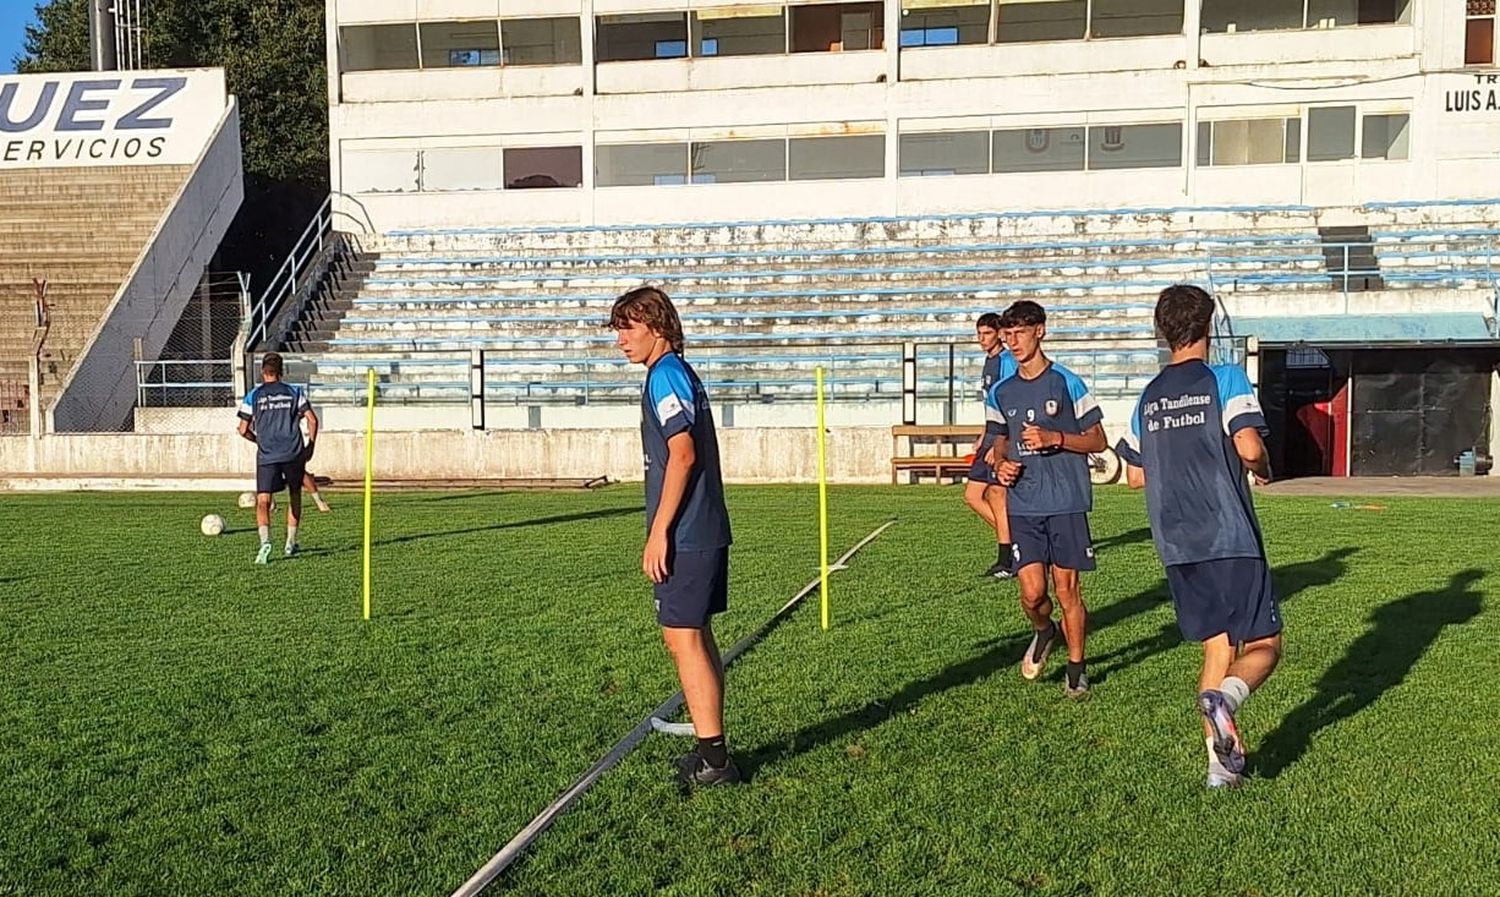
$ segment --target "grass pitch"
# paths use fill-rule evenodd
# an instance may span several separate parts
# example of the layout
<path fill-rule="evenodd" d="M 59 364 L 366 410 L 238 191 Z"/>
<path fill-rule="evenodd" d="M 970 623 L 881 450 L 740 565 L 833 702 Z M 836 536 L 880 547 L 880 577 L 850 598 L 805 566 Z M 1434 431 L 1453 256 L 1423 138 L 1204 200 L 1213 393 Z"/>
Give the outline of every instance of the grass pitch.
<path fill-rule="evenodd" d="M 730 670 L 730 745 L 754 779 L 748 787 L 683 796 L 667 778 L 667 762 L 689 742 L 656 736 L 607 776 L 492 890 L 535 895 L 1220 895 L 1500 893 L 1500 763 L 1492 705 L 1500 673 L 1494 502 L 1388 499 L 1380 511 L 1330 508 L 1328 499 L 1264 497 L 1259 502 L 1289 630 L 1283 667 L 1240 715 L 1255 778 L 1237 794 L 1203 791 L 1205 756 L 1192 701 L 1199 652 L 1178 638 L 1138 494 L 1103 489 L 1093 521 L 1101 569 L 1085 578 L 1094 697 L 1079 705 L 1062 698 L 1059 660 L 1037 684 L 1015 671 L 1027 635 L 1012 585 L 976 579 L 994 550 L 953 488 L 834 488 L 831 542 L 836 554 L 892 515 L 900 521 L 833 580 L 834 630 L 818 631 L 814 598 Z M 360 520 L 355 497 L 335 494 L 333 516 L 308 515 L 302 557 L 255 569 L 253 519 L 226 495 L 7 496 L 0 504 L 0 670 L 0 894 L 446 895 L 675 686 L 638 563 L 644 528 L 638 487 L 588 494 L 401 495 L 377 498 L 375 620 L 359 620 Z M 760 623 L 816 572 L 815 492 L 806 488 L 731 488 L 734 532 L 731 610 L 716 627 L 725 646 Z M 198 518 L 220 512 L 232 531 L 214 540 L 198 535 Z"/>

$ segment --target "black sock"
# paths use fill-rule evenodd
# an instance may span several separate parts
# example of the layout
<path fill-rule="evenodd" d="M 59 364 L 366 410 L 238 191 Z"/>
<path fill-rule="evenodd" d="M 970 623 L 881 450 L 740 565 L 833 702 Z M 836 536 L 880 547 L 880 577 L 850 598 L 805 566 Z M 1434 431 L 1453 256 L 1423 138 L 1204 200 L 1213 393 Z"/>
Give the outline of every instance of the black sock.
<path fill-rule="evenodd" d="M 1032 663 L 1039 663 L 1041 660 L 1041 654 L 1048 642 L 1055 638 L 1056 626 L 1055 622 L 1049 620 L 1047 627 L 1036 631 L 1036 648 L 1033 652 Z"/>
<path fill-rule="evenodd" d="M 698 753 L 709 765 L 715 768 L 724 768 L 728 762 L 727 746 L 725 736 L 720 735 L 710 738 L 698 738 Z"/>
<path fill-rule="evenodd" d="M 1066 669 L 1066 674 L 1069 687 L 1077 688 L 1080 678 L 1085 672 L 1086 662 L 1082 661 L 1078 662 L 1068 661 Z"/>
<path fill-rule="evenodd" d="M 998 544 L 998 562 L 1004 564 L 1009 565 L 1013 559 L 1013 550 L 1012 543 L 1002 542 Z"/>

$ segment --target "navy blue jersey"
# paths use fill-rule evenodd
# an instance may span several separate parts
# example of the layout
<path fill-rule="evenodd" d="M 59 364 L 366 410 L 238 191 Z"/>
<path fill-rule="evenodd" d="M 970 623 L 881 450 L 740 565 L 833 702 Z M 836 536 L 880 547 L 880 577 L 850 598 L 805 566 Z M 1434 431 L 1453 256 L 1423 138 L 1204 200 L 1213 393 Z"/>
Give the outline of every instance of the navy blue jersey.
<path fill-rule="evenodd" d="M 238 411 L 239 418 L 250 422 L 258 447 L 258 463 L 284 463 L 297 458 L 305 450 L 300 423 L 303 415 L 310 407 L 307 397 L 301 389 L 279 381 L 259 384 L 247 394 Z"/>
<path fill-rule="evenodd" d="M 1102 421 L 1102 412 L 1082 380 L 1066 367 L 1051 361 L 1045 372 L 1029 381 L 1020 372 L 993 385 L 986 399 L 987 435 L 1008 438 L 1007 458 L 1025 465 L 1021 477 L 1008 492 L 1008 514 L 1020 516 L 1047 516 L 1086 512 L 1092 509 L 1092 491 L 1087 460 L 1083 454 L 1056 449 L 1033 451 L 1022 446 L 1022 428 L 1029 423 L 1045 430 L 1081 435 Z"/>
<path fill-rule="evenodd" d="M 649 368 L 642 396 L 642 437 L 644 450 L 648 533 L 654 523 L 662 491 L 669 454 L 668 439 L 680 433 L 690 431 L 695 450 L 695 461 L 672 531 L 673 546 L 682 551 L 702 551 L 731 545 L 730 525 L 724 498 L 716 433 L 706 390 L 692 368 L 678 354 L 667 353 Z"/>
<path fill-rule="evenodd" d="M 1010 352 L 1004 348 L 998 353 L 986 357 L 983 367 L 981 397 L 988 396 L 990 390 L 995 383 L 1014 375 L 1017 371 L 1018 366 Z"/>
<path fill-rule="evenodd" d="M 1164 566 L 1231 558 L 1264 558 L 1264 550 L 1245 470 L 1233 444 L 1233 434 L 1248 427 L 1268 435 L 1262 410 L 1244 371 L 1233 365 L 1211 366 L 1196 359 L 1168 366 L 1146 387 L 1132 416 L 1130 434 L 1116 448 L 1124 461 L 1145 471 L 1147 506 L 1156 547 Z"/>

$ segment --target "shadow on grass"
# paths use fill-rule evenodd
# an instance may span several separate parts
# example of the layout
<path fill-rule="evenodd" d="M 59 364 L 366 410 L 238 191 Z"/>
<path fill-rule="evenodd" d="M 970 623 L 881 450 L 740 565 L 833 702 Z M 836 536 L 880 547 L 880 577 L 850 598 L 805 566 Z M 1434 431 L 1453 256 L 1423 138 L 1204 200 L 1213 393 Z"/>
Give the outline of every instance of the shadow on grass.
<path fill-rule="evenodd" d="M 1133 530 L 1128 531 L 1093 542 L 1096 553 L 1112 548 L 1135 544 L 1151 542 L 1152 536 L 1150 527 L 1140 527 Z"/>
<path fill-rule="evenodd" d="M 1483 595 L 1472 587 L 1484 577 L 1483 570 L 1469 569 L 1454 574 L 1443 588 L 1418 592 L 1376 608 L 1368 615 L 1371 628 L 1349 646 L 1344 656 L 1323 674 L 1312 698 L 1288 714 L 1262 744 L 1253 759 L 1257 774 L 1273 779 L 1303 755 L 1318 732 L 1365 709 L 1387 691 L 1399 685 L 1446 627 L 1465 624 L 1480 613 Z"/>
<path fill-rule="evenodd" d="M 644 514 L 644 506 L 613 508 L 463 528 L 421 533 L 372 540 L 372 547 L 380 547 L 406 544 L 450 537 L 530 527 L 581 522 Z M 305 549 L 301 552 L 303 556 L 322 556 L 361 551 L 362 542 L 337 547 Z"/>
<path fill-rule="evenodd" d="M 1344 547 L 1329 552 L 1322 557 L 1313 561 L 1287 564 L 1273 569 L 1273 579 L 1276 584 L 1280 602 L 1285 603 L 1307 589 L 1331 584 L 1346 573 L 1347 559 L 1360 549 L 1353 547 Z M 1156 635 L 1135 642 L 1105 654 L 1091 657 L 1090 677 L 1094 684 L 1102 683 L 1110 675 L 1172 648 L 1183 641 L 1175 620 L 1163 625 Z M 1159 588 L 1165 592 L 1166 586 L 1164 580 Z"/>

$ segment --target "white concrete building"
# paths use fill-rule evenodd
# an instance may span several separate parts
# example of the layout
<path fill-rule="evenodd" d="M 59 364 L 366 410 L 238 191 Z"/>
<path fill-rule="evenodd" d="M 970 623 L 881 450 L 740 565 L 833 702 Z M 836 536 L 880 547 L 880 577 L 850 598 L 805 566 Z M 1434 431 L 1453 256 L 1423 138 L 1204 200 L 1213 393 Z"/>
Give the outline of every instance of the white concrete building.
<path fill-rule="evenodd" d="M 1479 198 L 1500 194 L 1500 91 L 1495 0 L 888 0 L 884 2 L 728 2 L 724 0 L 328 0 L 332 181 L 349 211 L 384 231 L 410 227 L 616 223 L 903 215 L 1003 209 L 1276 205 L 1353 206 L 1376 200 Z"/>

